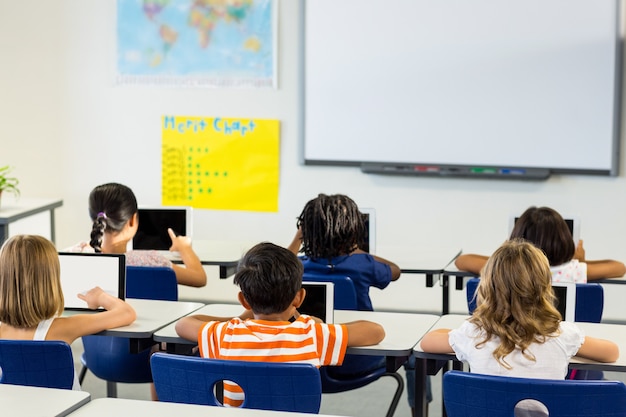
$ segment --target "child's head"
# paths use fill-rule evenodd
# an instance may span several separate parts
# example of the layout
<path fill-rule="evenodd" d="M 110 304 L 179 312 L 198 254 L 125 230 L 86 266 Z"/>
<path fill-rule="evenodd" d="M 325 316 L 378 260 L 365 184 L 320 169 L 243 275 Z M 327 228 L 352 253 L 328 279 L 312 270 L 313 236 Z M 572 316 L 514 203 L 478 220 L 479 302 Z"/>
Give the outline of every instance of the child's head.
<path fill-rule="evenodd" d="M 54 245 L 48 240 L 40 236 L 28 235 L 18 235 L 7 240 L 0 250 L 0 322 L 19 328 L 34 328 L 42 321 L 61 314 L 64 308 L 64 300 L 60 282 L 60 265 L 57 251 Z"/>
<path fill-rule="evenodd" d="M 565 221 L 558 212 L 548 207 L 530 207 L 524 212 L 516 222 L 510 237 L 512 239 L 518 238 L 527 240 L 539 248 L 543 250 L 549 261 L 550 265 L 554 266 L 563 264 L 568 262 L 573 258 L 575 251 L 575 245 L 570 231 Z"/>
<path fill-rule="evenodd" d="M 542 251 L 529 242 L 519 239 L 514 239 L 506 242 L 492 254 L 485 265 L 477 291 L 477 307 L 471 319 L 475 323 L 485 331 L 488 337 L 495 336 L 500 338 L 501 344 L 493 355 L 502 363 L 501 359 L 516 348 L 520 349 L 526 354 L 525 350 L 532 342 L 539 341 L 556 331 L 561 320 L 560 314 L 554 306 L 555 297 L 551 285 L 552 276 L 547 259 Z"/>
<path fill-rule="evenodd" d="M 94 248 L 96 252 L 101 252 L 102 240 L 105 230 L 108 232 L 119 233 L 133 216 L 138 212 L 138 207 L 136 198 L 132 190 L 128 187 L 124 185 L 116 183 L 108 183 L 96 187 L 92 190 L 89 196 L 89 215 L 93 222 L 92 228 L 90 245 Z"/>
<path fill-rule="evenodd" d="M 303 266 L 300 260 L 291 251 L 271 243 L 265 242 L 256 245 L 248 251 L 240 261 L 237 272 L 234 278 L 234 283 L 239 286 L 242 293 L 254 313 L 263 314 L 273 314 L 283 312 L 287 310 L 302 287 Z"/>
<path fill-rule="evenodd" d="M 348 254 L 355 250 L 361 242 L 365 233 L 363 217 L 354 201 L 347 196 L 339 194 L 333 195 L 318 194 L 318 198 L 308 201 L 298 219 L 298 226 L 302 231 L 302 250 L 306 256 L 318 258 L 331 258 L 336 256 Z"/>

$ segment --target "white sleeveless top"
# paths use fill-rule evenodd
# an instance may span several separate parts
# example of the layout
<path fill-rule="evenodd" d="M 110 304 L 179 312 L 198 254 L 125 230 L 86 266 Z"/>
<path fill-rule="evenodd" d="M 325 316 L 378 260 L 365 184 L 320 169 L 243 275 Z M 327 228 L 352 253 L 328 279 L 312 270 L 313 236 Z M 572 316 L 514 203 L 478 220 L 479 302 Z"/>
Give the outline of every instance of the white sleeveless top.
<path fill-rule="evenodd" d="M 48 332 L 51 325 L 55 318 L 50 318 L 39 323 L 37 327 L 34 335 L 33 340 L 45 340 Z M 74 380 L 72 390 L 81 391 L 81 387 L 77 377 L 76 372 L 74 372 Z"/>

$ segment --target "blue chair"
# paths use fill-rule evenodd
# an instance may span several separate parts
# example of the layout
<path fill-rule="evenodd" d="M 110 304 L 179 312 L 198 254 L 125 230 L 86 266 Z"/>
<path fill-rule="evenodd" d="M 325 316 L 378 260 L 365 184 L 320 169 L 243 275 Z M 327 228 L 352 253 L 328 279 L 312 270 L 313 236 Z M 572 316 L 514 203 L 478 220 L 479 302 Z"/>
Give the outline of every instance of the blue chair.
<path fill-rule="evenodd" d="M 244 392 L 243 408 L 249 408 L 278 411 L 319 413 L 321 401 L 321 386 L 319 372 L 315 366 L 308 364 L 298 364 L 211 359 L 156 352 L 151 359 L 153 378 L 156 391 L 160 401 L 216 406 L 222 405 L 215 395 L 216 385 L 224 381 L 232 381 L 241 387 Z"/>
<path fill-rule="evenodd" d="M 604 300 L 604 293 L 603 288 L 600 284 L 594 283 L 578 283 L 576 286 L 576 295 L 575 322 L 586 322 L 599 323 L 602 319 Z M 474 297 L 480 278 L 470 278 L 466 284 L 466 295 L 469 313 L 472 314 L 476 306 Z"/>
<path fill-rule="evenodd" d="M 82 337 L 84 352 L 81 359 L 83 366 L 78 379 L 82 383 L 88 368 L 97 377 L 107 381 L 107 397 L 117 397 L 117 388 L 116 383 L 147 383 L 152 382 L 152 375 L 150 367 L 150 357 L 152 349 L 148 348 L 138 353 L 130 353 L 130 341 L 126 338 L 94 335 Z M 178 289 L 175 272 L 172 268 L 160 267 L 127 266 L 126 273 L 126 298 L 178 301 Z"/>
<path fill-rule="evenodd" d="M 387 412 L 387 417 L 391 417 L 394 414 L 404 389 L 404 381 L 401 375 L 396 372 L 387 372 L 386 365 L 357 376 L 341 374 L 336 369 L 341 367 L 324 366 L 320 368 L 320 373 L 323 393 L 338 393 L 360 388 L 369 384 L 377 380 L 383 376 L 388 376 L 394 378 L 397 383 L 397 387 Z M 356 292 L 353 281 L 349 277 L 327 274 L 317 274 L 304 272 L 303 281 L 322 282 L 332 282 L 334 285 L 334 307 L 338 310 L 357 310 L 357 299 Z M 362 359 L 367 361 L 367 357 L 362 356 L 353 358 L 356 360 Z"/>
<path fill-rule="evenodd" d="M 468 417 L 473 416 L 510 417 L 514 415 L 515 406 L 522 400 L 534 400 L 540 402 L 547 408 L 550 417 L 566 416 L 571 417 L 596 416 L 626 416 L 626 385 L 620 381 L 588 381 L 554 380 L 492 376 L 456 371 L 448 371 L 443 378 L 443 396 L 445 408 L 448 417 Z"/>
<path fill-rule="evenodd" d="M 0 339 L 0 383 L 6 384 L 65 389 L 72 390 L 74 381 L 74 363 L 71 348 L 66 342 L 56 341 L 12 340 Z"/>
<path fill-rule="evenodd" d="M 178 285 L 175 273 L 173 269 L 165 267 L 126 266 L 126 298 L 174 301 L 178 301 Z"/>

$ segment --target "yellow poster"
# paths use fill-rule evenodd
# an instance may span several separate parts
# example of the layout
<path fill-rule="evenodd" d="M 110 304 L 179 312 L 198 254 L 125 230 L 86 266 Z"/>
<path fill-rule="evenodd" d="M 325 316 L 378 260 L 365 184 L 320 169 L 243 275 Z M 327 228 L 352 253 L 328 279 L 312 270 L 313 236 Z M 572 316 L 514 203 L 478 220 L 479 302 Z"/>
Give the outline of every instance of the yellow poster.
<path fill-rule="evenodd" d="M 173 116 L 163 116 L 162 121 L 162 205 L 191 206 L 195 208 L 273 212 L 278 212 L 279 160 L 279 121 L 275 120 Z"/>

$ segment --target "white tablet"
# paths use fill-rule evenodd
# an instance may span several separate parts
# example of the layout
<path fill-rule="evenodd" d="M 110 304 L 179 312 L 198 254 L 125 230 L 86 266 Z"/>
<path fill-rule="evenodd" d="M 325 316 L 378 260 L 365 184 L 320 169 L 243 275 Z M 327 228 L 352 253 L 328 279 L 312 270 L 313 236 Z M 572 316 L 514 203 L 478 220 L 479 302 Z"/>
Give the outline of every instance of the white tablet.
<path fill-rule="evenodd" d="M 172 244 L 171 239 L 167 231 L 168 227 L 172 229 L 176 235 L 182 235 L 192 238 L 192 218 L 193 216 L 192 207 L 177 206 L 145 207 L 141 206 L 138 210 L 138 229 L 132 241 L 132 249 L 168 251 Z"/>
<path fill-rule="evenodd" d="M 556 306 L 562 316 L 564 321 L 575 322 L 576 294 L 576 283 L 565 283 L 553 282 L 552 287 L 556 297 Z"/>
<path fill-rule="evenodd" d="M 567 224 L 575 244 L 577 245 L 580 238 L 580 221 L 579 217 L 575 216 L 563 216 L 563 218 Z M 522 216 L 519 214 L 515 215 L 511 215 L 509 221 L 509 225 L 507 238 L 510 236 L 515 224 L 515 222 Z"/>
<path fill-rule="evenodd" d="M 371 208 L 359 208 L 359 211 L 364 215 L 365 231 L 366 234 L 364 240 L 367 247 L 360 248 L 371 254 L 376 254 L 376 214 L 375 209 Z"/>
<path fill-rule="evenodd" d="M 66 310 L 90 310 L 85 302 L 76 296 L 98 286 L 106 292 L 120 299 L 125 299 L 126 269 L 125 254 L 120 254 L 59 252 L 60 270 L 60 279 L 64 297 Z"/>
<path fill-rule="evenodd" d="M 303 303 L 298 309 L 298 313 L 314 316 L 319 318 L 326 323 L 333 323 L 334 319 L 334 284 L 330 282 L 311 282 L 303 281 L 302 286 L 306 291 L 306 295 Z"/>

